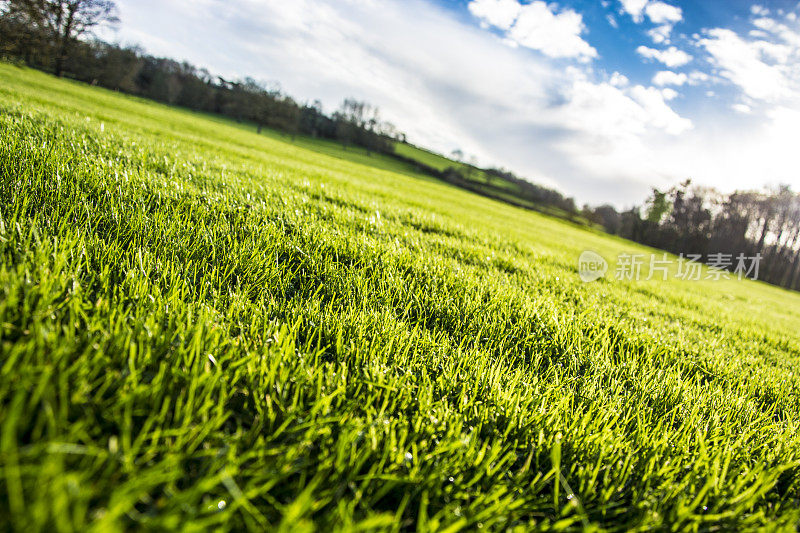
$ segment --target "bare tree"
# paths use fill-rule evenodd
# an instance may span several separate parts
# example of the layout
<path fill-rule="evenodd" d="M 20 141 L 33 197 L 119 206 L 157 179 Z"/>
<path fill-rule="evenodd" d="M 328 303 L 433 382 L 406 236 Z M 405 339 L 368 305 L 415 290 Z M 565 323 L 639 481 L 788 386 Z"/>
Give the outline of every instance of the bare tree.
<path fill-rule="evenodd" d="M 54 69 L 56 76 L 61 76 L 66 58 L 74 41 L 103 23 L 118 23 L 116 4 L 111 0 L 7 0 L 2 2 L 3 14 L 26 25 L 34 33 L 46 36 L 53 49 Z"/>

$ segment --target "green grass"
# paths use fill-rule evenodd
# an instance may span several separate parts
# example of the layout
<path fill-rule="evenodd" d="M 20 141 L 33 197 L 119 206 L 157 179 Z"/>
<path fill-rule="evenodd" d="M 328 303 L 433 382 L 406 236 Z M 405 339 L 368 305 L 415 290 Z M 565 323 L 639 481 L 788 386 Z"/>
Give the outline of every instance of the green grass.
<path fill-rule="evenodd" d="M 800 296 L 755 282 L 579 282 L 576 259 L 588 247 L 612 259 L 619 251 L 651 253 L 644 248 L 405 173 L 360 163 L 334 146 L 302 146 L 204 117 L 0 64 L 0 530 L 253 529 L 313 530 L 604 529 L 795 529 L 800 519 Z"/>

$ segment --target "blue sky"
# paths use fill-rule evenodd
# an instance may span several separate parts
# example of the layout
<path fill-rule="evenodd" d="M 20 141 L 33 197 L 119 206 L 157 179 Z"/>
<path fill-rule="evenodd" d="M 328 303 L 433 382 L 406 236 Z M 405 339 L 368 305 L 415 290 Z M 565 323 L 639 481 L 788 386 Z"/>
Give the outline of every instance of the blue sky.
<path fill-rule="evenodd" d="M 663 189 L 686 179 L 724 191 L 789 183 L 800 190 L 800 162 L 796 147 L 800 139 L 800 2 L 781 0 L 757 3 L 734 0 L 681 1 L 671 0 L 566 0 L 555 2 L 518 0 L 119 0 L 122 23 L 104 38 L 141 45 L 151 53 L 187 60 L 226 76 L 250 76 L 277 84 L 300 100 L 320 99 L 329 112 L 350 96 L 369 100 L 413 142 L 447 154 L 458 147 L 482 164 L 502 166 L 591 204 L 610 203 L 622 207 L 643 201 L 652 185 Z"/>

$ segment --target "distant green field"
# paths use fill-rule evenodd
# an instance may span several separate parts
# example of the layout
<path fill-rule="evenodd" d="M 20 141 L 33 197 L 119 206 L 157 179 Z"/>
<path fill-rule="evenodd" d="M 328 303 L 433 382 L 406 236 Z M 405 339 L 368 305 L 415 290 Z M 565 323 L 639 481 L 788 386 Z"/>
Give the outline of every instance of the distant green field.
<path fill-rule="evenodd" d="M 479 184 L 485 184 L 490 181 L 483 170 L 458 161 L 451 160 L 446 157 L 410 144 L 404 143 L 396 143 L 395 148 L 395 153 L 404 157 L 418 161 L 423 164 L 440 171 L 444 171 L 448 168 L 454 168 L 462 172 L 464 176 Z M 510 184 L 497 181 L 497 185 L 504 185 L 507 189 Z"/>
<path fill-rule="evenodd" d="M 439 183 L 388 160 L 327 144 L 256 134 L 244 127 L 0 64 L 0 530 L 60 531 L 256 529 L 309 530 L 685 530 L 796 529 L 800 517 L 800 295 L 749 281 L 616 281 L 612 273 L 593 283 L 581 283 L 575 266 L 582 250 L 592 249 L 612 261 L 620 252 L 650 254 L 651 250 Z"/>
<path fill-rule="evenodd" d="M 449 167 L 464 168 L 466 165 L 454 161 L 443 156 L 410 144 L 398 142 L 395 146 L 395 152 L 400 155 L 408 158 L 416 160 L 424 164 L 437 170 L 442 171 Z"/>
<path fill-rule="evenodd" d="M 560 218 L 573 220 L 588 226 L 589 222 L 574 214 L 570 214 L 555 206 L 536 203 L 525 198 L 516 184 L 506 180 L 491 176 L 482 169 L 460 162 L 449 159 L 443 156 L 407 143 L 395 143 L 395 153 L 403 157 L 417 161 L 424 165 L 442 172 L 448 168 L 453 168 L 461 172 L 462 177 L 473 183 L 479 193 L 511 204 L 516 206 L 534 210 Z"/>

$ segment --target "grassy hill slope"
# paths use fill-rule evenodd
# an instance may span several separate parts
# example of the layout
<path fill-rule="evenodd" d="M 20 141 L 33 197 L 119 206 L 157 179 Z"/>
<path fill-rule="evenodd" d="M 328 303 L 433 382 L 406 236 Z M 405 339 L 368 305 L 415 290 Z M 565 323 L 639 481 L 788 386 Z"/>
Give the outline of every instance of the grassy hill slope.
<path fill-rule="evenodd" d="M 431 530 L 592 527 L 613 529 L 794 527 L 800 519 L 800 296 L 761 283 L 732 281 L 580 281 L 575 270 L 579 252 L 592 248 L 611 260 L 620 252 L 651 254 L 651 250 L 463 191 L 338 149 L 255 134 L 239 126 L 0 64 L 0 529 L 246 528 Z"/>

